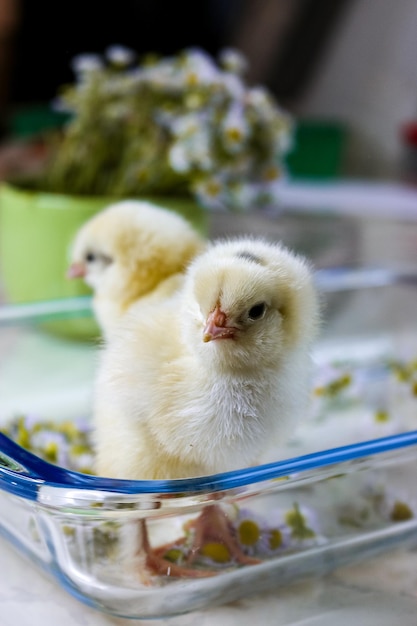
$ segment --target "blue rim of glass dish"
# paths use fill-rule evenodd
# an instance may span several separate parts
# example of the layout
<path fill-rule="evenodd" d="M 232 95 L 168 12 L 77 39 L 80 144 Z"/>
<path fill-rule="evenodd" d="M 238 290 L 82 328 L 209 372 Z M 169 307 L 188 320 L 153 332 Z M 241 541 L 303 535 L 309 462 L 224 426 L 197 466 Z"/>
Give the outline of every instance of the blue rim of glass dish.
<path fill-rule="evenodd" d="M 15 443 L 4 434 L 0 433 L 0 488 L 13 494 L 32 500 L 37 500 L 39 488 L 43 486 L 107 492 L 123 495 L 158 494 L 185 494 L 226 491 L 311 470 L 407 448 L 417 445 L 417 430 L 321 451 L 268 464 L 214 475 L 173 480 L 131 480 L 113 479 L 83 474 L 50 464 Z M 404 284 L 417 285 L 417 273 L 377 267 L 372 268 L 356 268 L 337 267 L 317 271 L 315 275 L 319 290 L 329 292 Z M 12 324 L 91 315 L 91 298 L 87 296 L 47 302 L 0 307 L 0 326 Z"/>
<path fill-rule="evenodd" d="M 60 488 L 72 488 L 116 493 L 122 495 L 159 494 L 177 494 L 188 495 L 193 493 L 226 491 L 311 470 L 394 451 L 417 445 L 417 431 L 409 432 L 317 452 L 272 463 L 214 475 L 172 480 L 131 480 L 113 479 L 78 473 L 49 463 L 24 449 L 0 432 L 0 488 L 13 494 L 32 500 L 37 500 L 38 491 L 41 486 Z M 12 469 L 15 465 L 20 466 L 18 471 Z"/>

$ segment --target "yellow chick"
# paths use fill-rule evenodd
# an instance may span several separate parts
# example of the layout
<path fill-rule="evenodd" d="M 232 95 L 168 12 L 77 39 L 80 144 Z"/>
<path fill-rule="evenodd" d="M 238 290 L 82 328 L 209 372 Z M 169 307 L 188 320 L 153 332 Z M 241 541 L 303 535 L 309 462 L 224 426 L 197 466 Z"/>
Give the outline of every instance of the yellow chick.
<path fill-rule="evenodd" d="M 280 245 L 244 238 L 235 241 L 215 243 L 190 264 L 182 288 L 159 302 L 142 300 L 130 309 L 110 344 L 103 349 L 95 389 L 96 470 L 100 475 L 130 479 L 171 479 L 223 472 L 270 460 L 291 432 L 304 412 L 309 396 L 310 349 L 317 328 L 318 304 L 310 270 L 305 261 Z M 163 556 L 168 546 L 152 548 L 145 519 L 141 521 L 134 537 L 129 530 L 122 540 L 125 546 L 138 560 L 136 567 L 143 581 L 151 573 L 160 575 L 199 577 L 213 574 L 191 566 L 205 544 L 220 543 L 237 563 L 249 565 L 259 562 L 244 553 L 238 543 L 230 521 L 221 506 L 212 505 L 204 508 L 200 516 L 191 523 L 194 533 L 193 547 L 185 565 L 174 564 Z"/>
<path fill-rule="evenodd" d="M 96 317 L 104 335 L 108 337 L 118 324 L 120 318 L 134 302 L 143 297 L 151 295 L 155 298 L 165 297 L 177 289 L 182 282 L 182 274 L 189 261 L 204 248 L 205 243 L 203 239 L 184 218 L 173 212 L 148 202 L 128 200 L 111 205 L 96 215 L 83 225 L 75 237 L 71 252 L 71 264 L 67 273 L 70 278 L 82 277 L 94 291 L 93 306 Z"/>
<path fill-rule="evenodd" d="M 127 314 L 110 344 L 103 350 L 95 387 L 94 411 L 97 460 L 96 470 L 100 475 L 131 479 L 169 479 L 211 474 L 249 466 L 273 458 L 274 450 L 286 440 L 305 410 L 309 395 L 310 348 L 316 332 L 319 307 L 310 269 L 304 260 L 280 245 L 247 238 L 214 243 L 191 263 L 186 274 L 184 286 L 162 301 L 143 303 Z"/>

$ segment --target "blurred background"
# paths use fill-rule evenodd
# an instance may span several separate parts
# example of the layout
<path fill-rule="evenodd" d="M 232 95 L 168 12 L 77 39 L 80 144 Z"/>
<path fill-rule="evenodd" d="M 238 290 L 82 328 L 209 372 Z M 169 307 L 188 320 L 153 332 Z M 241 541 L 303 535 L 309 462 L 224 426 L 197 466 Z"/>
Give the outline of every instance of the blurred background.
<path fill-rule="evenodd" d="M 111 44 L 120 44 L 143 54 L 173 55 L 186 48 L 199 47 L 214 57 L 227 46 L 241 51 L 249 63 L 245 79 L 249 86 L 266 85 L 282 109 L 290 112 L 295 122 L 294 144 L 285 158 L 289 184 L 283 185 L 281 206 L 275 218 L 260 211 L 251 214 L 215 213 L 210 216 L 210 236 L 247 232 L 279 239 L 310 257 L 317 267 L 377 264 L 417 266 L 417 38 L 417 3 L 412 0 L 229 0 L 125 0 L 121 3 L 76 0 L 66 3 L 44 0 L 0 0 L 0 181 L 36 171 L 44 156 L 43 147 L 36 139 L 63 125 L 64 117 L 51 106 L 61 88 L 75 80 L 70 61 L 80 53 L 103 53 Z M 0 224 L 0 253 L 3 249 L 2 274 L 11 301 L 32 300 L 12 292 L 22 276 L 30 277 L 41 266 L 39 250 L 29 253 L 34 227 L 27 216 L 12 226 L 15 209 Z M 46 245 L 40 238 L 45 265 L 49 262 L 51 235 Z M 63 292 L 51 285 L 44 299 L 61 296 Z M 27 265 L 19 251 L 23 246 L 26 251 Z M 41 220 L 35 217 L 40 232 Z"/>
<path fill-rule="evenodd" d="M 73 0 L 69 3 L 58 3 L 51 0 L 0 0 L 0 126 L 3 142 L 28 136 L 58 122 L 48 107 L 60 86 L 74 79 L 69 65 L 72 57 L 81 52 L 101 52 L 112 43 L 127 45 L 140 53 L 152 51 L 167 55 L 189 46 L 199 46 L 214 55 L 224 46 L 234 46 L 243 52 L 249 60 L 248 83 L 266 85 L 284 107 L 296 115 L 298 122 L 296 147 L 289 159 L 290 170 L 295 177 L 326 179 L 343 176 L 404 179 L 412 179 L 412 151 L 417 138 L 413 128 L 403 129 L 417 118 L 417 69 L 416 60 L 417 4 L 412 0 L 234 0 L 177 0 L 173 2 L 162 0 L 125 0 L 121 3 Z M 23 156 L 9 151 L 2 160 L 9 158 L 8 167 L 21 167 L 13 161 Z"/>

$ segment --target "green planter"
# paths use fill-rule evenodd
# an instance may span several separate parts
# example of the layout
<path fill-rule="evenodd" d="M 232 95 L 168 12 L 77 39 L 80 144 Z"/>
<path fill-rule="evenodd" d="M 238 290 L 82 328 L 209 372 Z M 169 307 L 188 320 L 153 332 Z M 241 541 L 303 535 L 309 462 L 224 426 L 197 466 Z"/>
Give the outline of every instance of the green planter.
<path fill-rule="evenodd" d="M 81 280 L 68 280 L 66 276 L 71 242 L 80 226 L 93 215 L 117 199 L 108 197 L 94 197 L 74 196 L 27 190 L 8 184 L 2 184 L 0 188 L 0 269 L 5 290 L 7 301 L 14 304 L 59 299 L 87 295 L 91 293 Z M 208 216 L 206 211 L 189 198 L 167 197 L 142 198 L 176 211 L 188 219 L 201 233 L 206 234 L 208 229 Z M 72 337 L 89 338 L 99 333 L 93 319 L 75 319 L 62 322 L 51 323 L 47 326 Z"/>
<path fill-rule="evenodd" d="M 285 160 L 292 179 L 296 180 L 300 179 L 321 180 L 331 180 L 342 176 L 344 156 L 348 134 L 348 129 L 343 123 L 329 120 L 321 120 L 305 119 L 299 120 L 296 125 L 293 150 L 288 154 Z"/>

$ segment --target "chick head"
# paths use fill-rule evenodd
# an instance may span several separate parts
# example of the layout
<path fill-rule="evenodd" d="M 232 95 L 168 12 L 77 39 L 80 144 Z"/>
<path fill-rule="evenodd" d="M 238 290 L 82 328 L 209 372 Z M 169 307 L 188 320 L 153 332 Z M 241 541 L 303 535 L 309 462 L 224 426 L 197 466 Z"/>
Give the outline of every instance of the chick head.
<path fill-rule="evenodd" d="M 281 245 L 248 238 L 215 243 L 191 264 L 188 273 L 183 315 L 184 333 L 187 341 L 196 347 L 199 355 L 209 364 L 212 358 L 215 365 L 235 371 L 240 368 L 274 367 L 292 351 L 308 349 L 315 335 L 318 319 L 318 301 L 310 270 L 306 261 Z"/>
<path fill-rule="evenodd" d="M 150 292 L 164 279 L 178 272 L 183 272 L 188 263 L 204 246 L 204 241 L 186 220 L 176 213 L 150 203 L 141 201 L 123 201 L 108 207 L 86 222 L 76 235 L 71 252 L 71 263 L 68 273 L 69 277 L 81 277 L 96 292 L 128 304 L 134 300 Z"/>

